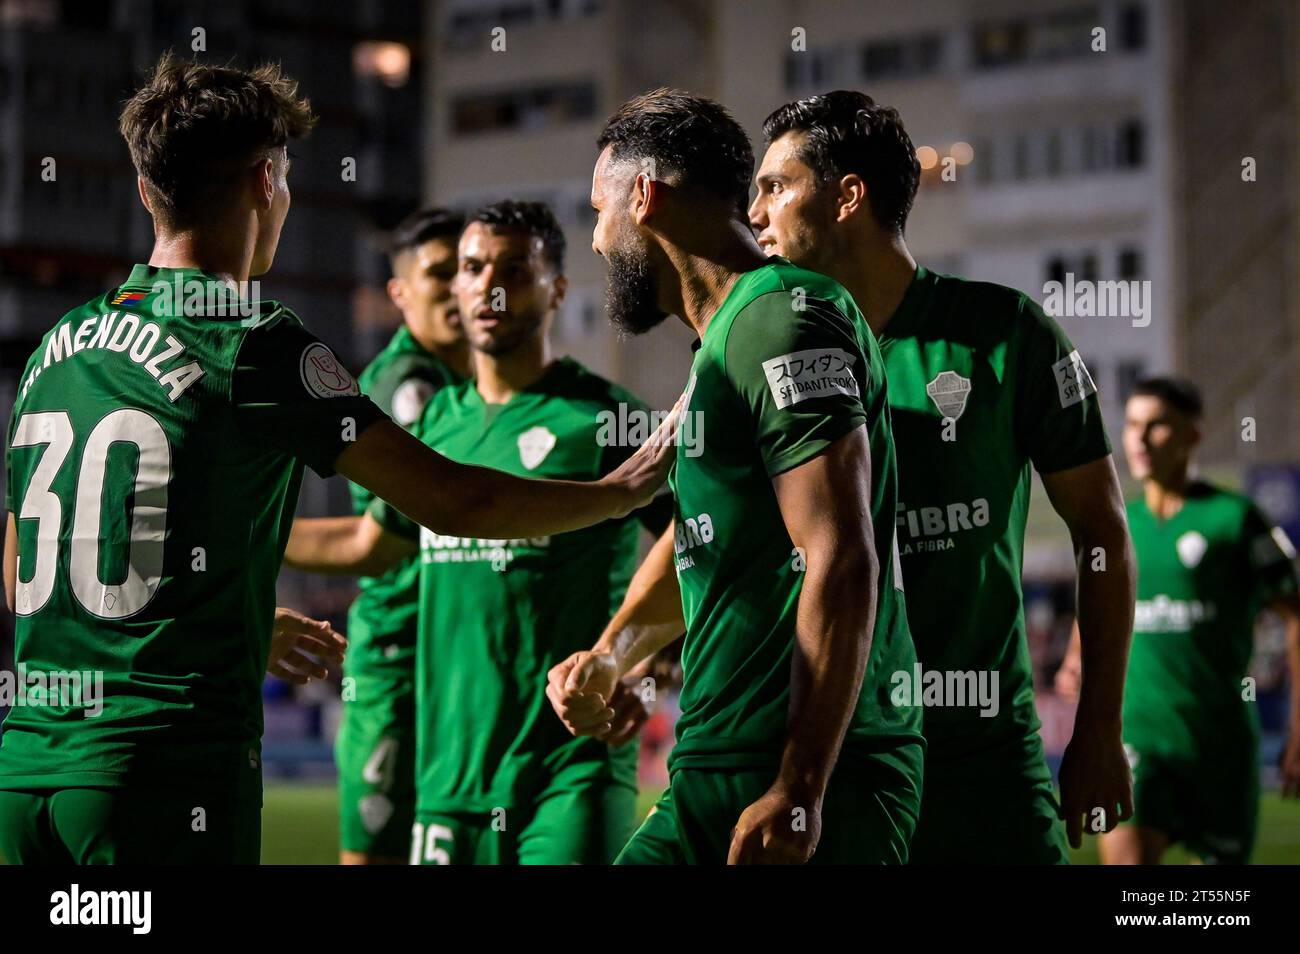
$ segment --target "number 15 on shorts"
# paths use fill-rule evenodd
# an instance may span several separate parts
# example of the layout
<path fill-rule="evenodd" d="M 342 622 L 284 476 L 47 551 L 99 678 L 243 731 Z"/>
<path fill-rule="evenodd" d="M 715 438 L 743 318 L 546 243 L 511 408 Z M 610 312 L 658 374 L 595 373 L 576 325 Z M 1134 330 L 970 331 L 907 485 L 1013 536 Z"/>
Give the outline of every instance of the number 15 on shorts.
<path fill-rule="evenodd" d="M 447 826 L 432 824 L 426 825 L 418 822 L 413 825 L 412 845 L 410 863 L 414 865 L 449 865 L 451 861 L 451 850 L 453 842 L 453 830 Z"/>

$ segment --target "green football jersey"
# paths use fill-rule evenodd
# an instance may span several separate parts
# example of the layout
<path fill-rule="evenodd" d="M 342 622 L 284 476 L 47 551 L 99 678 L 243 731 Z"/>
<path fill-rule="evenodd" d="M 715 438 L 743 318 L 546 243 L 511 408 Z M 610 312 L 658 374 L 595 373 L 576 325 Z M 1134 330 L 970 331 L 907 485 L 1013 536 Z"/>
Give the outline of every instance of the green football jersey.
<path fill-rule="evenodd" d="M 414 558 L 402 561 L 380 576 L 359 579 L 359 594 L 349 610 L 347 666 L 348 675 L 391 673 L 404 677 L 413 676 L 418 608 L 418 561 Z M 404 427 L 416 425 L 429 398 L 440 389 L 462 379 L 422 346 L 403 323 L 386 346 L 365 369 L 359 377 L 360 389 Z M 375 496 L 359 484 L 350 485 L 355 514 L 363 514 Z"/>
<path fill-rule="evenodd" d="M 450 537 L 418 529 L 381 500 L 370 511 L 387 529 L 420 539 L 420 636 L 417 654 L 417 807 L 420 812 L 484 812 L 528 803 L 546 779 L 581 762 L 589 765 L 590 777 L 614 777 L 635 784 L 636 745 L 613 750 L 598 740 L 572 738 L 554 714 L 545 694 L 548 670 L 575 652 L 590 647 L 620 605 L 637 562 L 638 524 L 635 515 L 547 538 L 504 540 Z M 529 477 L 588 481 L 601 477 L 627 458 L 632 449 L 617 439 L 618 423 L 649 412 L 639 400 L 566 358 L 554 362 L 540 379 L 504 404 L 487 404 L 472 381 L 443 389 L 427 404 L 419 432 L 421 440 L 450 459 Z M 640 515 L 661 533 L 669 518 L 666 495 Z"/>
<path fill-rule="evenodd" d="M 27 365 L 8 433 L 6 508 L 18 518 L 16 658 L 20 682 L 84 672 L 99 700 L 87 706 L 86 692 L 29 695 L 9 712 L 0 741 L 0 789 L 167 784 L 168 779 L 243 771 L 260 766 L 261 694 L 275 605 L 275 583 L 295 508 L 304 463 L 325 475 L 348 442 L 383 414 L 359 392 L 355 381 L 291 311 L 275 301 L 238 304 L 217 278 L 199 271 L 136 266 L 121 287 L 69 313 L 53 326 Z M 206 289 L 207 303 L 172 289 Z"/>
<path fill-rule="evenodd" d="M 1142 755 L 1192 761 L 1213 760 L 1215 751 L 1254 753 L 1257 749 L 1258 723 L 1254 704 L 1246 700 L 1244 682 L 1253 648 L 1255 616 L 1276 597 L 1297 591 L 1293 549 L 1282 530 L 1274 529 L 1248 498 L 1204 483 L 1194 483 L 1181 509 L 1164 521 L 1156 518 L 1141 497 L 1128 503 L 1129 526 L 1138 562 L 1138 592 L 1123 711 L 1123 739 Z"/>
<path fill-rule="evenodd" d="M 775 768 L 787 736 L 792 658 L 804 562 L 788 536 L 771 479 L 810 460 L 859 427 L 866 427 L 871 457 L 871 509 L 879 567 L 877 616 L 862 690 L 845 738 L 842 758 L 884 750 L 919 738 L 921 709 L 892 703 L 889 683 L 897 671 L 910 671 L 915 661 L 896 564 L 894 525 L 896 476 L 884 371 L 877 345 L 851 297 L 837 282 L 779 259 L 740 276 L 698 341 L 687 390 L 684 427 L 696 428 L 696 442 L 681 442 L 670 478 L 676 505 L 675 560 L 687 629 L 682 658 L 684 682 L 671 768 Z"/>
<path fill-rule="evenodd" d="M 1024 536 L 1034 467 L 1041 473 L 1059 472 L 1110 454 L 1095 387 L 1080 356 L 1058 325 L 1025 295 L 1007 287 L 946 276 L 918 267 L 915 279 L 881 335 L 899 472 L 897 523 L 910 626 L 922 674 L 923 697 L 929 672 L 938 672 L 966 697 L 946 693 L 924 712 L 928 758 L 956 755 L 1020 737 L 1029 738 L 1038 728 L 1024 619 L 1021 580 Z M 982 703 L 977 692 L 966 692 L 982 677 L 988 690 Z M 972 673 L 975 680 L 960 680 L 949 674 Z"/>

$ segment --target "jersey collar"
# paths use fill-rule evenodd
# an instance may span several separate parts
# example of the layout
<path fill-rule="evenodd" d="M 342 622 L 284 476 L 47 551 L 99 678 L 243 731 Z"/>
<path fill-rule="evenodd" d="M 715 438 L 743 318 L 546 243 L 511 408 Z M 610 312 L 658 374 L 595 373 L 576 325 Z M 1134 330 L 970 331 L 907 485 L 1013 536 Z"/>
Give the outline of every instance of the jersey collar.
<path fill-rule="evenodd" d="M 902 338 L 915 328 L 924 314 L 929 293 L 934 283 L 934 274 L 919 263 L 912 281 L 895 311 L 882 330 L 879 338 Z"/>

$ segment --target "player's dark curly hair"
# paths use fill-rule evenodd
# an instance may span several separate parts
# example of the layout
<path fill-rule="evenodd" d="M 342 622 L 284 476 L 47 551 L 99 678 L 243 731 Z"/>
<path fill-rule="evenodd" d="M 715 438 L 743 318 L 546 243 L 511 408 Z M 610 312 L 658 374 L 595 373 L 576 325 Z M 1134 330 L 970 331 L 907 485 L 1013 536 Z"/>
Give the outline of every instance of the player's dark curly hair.
<path fill-rule="evenodd" d="M 389 235 L 387 251 L 395 272 L 398 270 L 398 259 L 404 254 L 427 242 L 440 238 L 457 239 L 464 227 L 465 217 L 461 212 L 438 207 L 424 207 L 410 214 L 397 225 Z"/>
<path fill-rule="evenodd" d="M 655 175 L 669 182 L 674 176 L 683 187 L 696 188 L 735 204 L 739 216 L 746 222 L 750 180 L 753 173 L 753 152 L 748 136 L 726 109 L 718 102 L 675 89 L 661 88 L 626 101 L 607 122 L 597 140 L 599 150 L 612 145 L 611 158 L 617 161 L 651 159 L 655 162 Z"/>
<path fill-rule="evenodd" d="M 1128 397 L 1149 396 L 1156 397 L 1194 421 L 1200 420 L 1203 412 L 1203 402 L 1199 389 L 1188 379 L 1171 376 L 1150 376 L 1139 379 L 1134 385 Z"/>
<path fill-rule="evenodd" d="M 914 147 L 897 110 L 875 103 L 870 96 L 856 91 L 838 90 L 784 104 L 767 117 L 762 128 L 768 144 L 790 131 L 806 133 L 801 158 L 826 185 L 848 174 L 857 174 L 865 183 L 873 216 L 882 228 L 902 235 L 919 185 L 920 169 Z"/>
<path fill-rule="evenodd" d="M 169 51 L 160 58 L 149 80 L 125 104 L 118 124 L 138 174 L 143 178 L 152 209 L 169 228 L 191 226 L 219 205 L 230 184 L 247 166 L 310 131 L 317 121 L 309 102 L 298 95 L 298 83 L 283 74 L 278 64 L 265 64 L 249 70 L 207 65 L 182 59 Z"/>
<path fill-rule="evenodd" d="M 563 272 L 566 243 L 564 234 L 551 208 L 543 202 L 512 200 L 503 200 L 482 207 L 471 214 L 470 221 L 483 223 L 494 229 L 505 229 L 522 231 L 542 240 L 543 259 L 559 274 Z"/>

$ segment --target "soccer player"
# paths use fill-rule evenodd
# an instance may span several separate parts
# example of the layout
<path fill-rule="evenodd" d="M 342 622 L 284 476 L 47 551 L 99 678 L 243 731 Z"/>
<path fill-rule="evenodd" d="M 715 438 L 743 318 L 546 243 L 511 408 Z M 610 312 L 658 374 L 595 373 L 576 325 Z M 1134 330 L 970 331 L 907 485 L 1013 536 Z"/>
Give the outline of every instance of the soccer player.
<path fill-rule="evenodd" d="M 417 562 L 408 558 L 380 576 L 359 578 L 359 595 L 350 608 L 348 620 L 349 649 L 344 672 L 349 679 L 335 750 L 339 781 L 341 864 L 404 864 L 414 813 L 416 620 L 418 615 Z M 359 388 L 403 427 L 416 425 L 427 401 L 436 392 L 469 376 L 469 353 L 451 283 L 457 271 L 457 244 L 464 217 L 444 209 L 428 208 L 411 213 L 392 233 L 388 250 L 392 274 L 386 290 L 404 319 L 390 341 L 359 377 Z M 351 489 L 355 514 L 362 514 L 375 498 L 366 488 L 353 483 Z"/>
<path fill-rule="evenodd" d="M 1283 794 L 1300 795 L 1300 605 L 1293 547 L 1281 529 L 1273 527 L 1249 499 L 1196 478 L 1193 458 L 1200 439 L 1201 398 L 1193 383 L 1176 378 L 1156 377 L 1137 382 L 1126 404 L 1123 446 L 1132 475 L 1142 483 L 1142 494 L 1128 503 L 1128 517 L 1139 567 L 1137 604 L 1123 711 L 1123 735 L 1134 775 L 1135 812 L 1132 821 L 1101 837 L 1100 856 L 1104 864 L 1158 864 L 1168 846 L 1180 842 L 1206 863 L 1248 863 L 1256 836 L 1259 800 L 1259 724 L 1247 677 L 1257 614 L 1267 607 L 1285 620 L 1290 662 L 1291 705 L 1289 733 L 1282 763 Z M 1056 683 L 1070 695 L 1077 689 L 1079 662 L 1077 645 L 1067 657 Z"/>
<path fill-rule="evenodd" d="M 626 514 L 649 500 L 669 468 L 669 425 L 608 478 L 589 484 L 530 480 L 449 461 L 412 438 L 359 392 L 354 379 L 283 303 L 245 298 L 246 279 L 269 270 L 289 205 L 287 143 L 313 126 L 311 107 L 275 65 L 246 70 L 205 66 L 166 55 L 123 111 L 120 126 L 138 172 L 140 197 L 154 218 L 156 242 L 148 264 L 136 265 L 122 284 L 56 321 L 26 367 L 8 431 L 4 574 L 7 599 L 16 614 L 16 663 L 28 673 L 86 670 L 103 680 L 100 712 L 61 703 L 12 708 L 0 740 L 0 852 L 11 862 L 258 862 L 260 836 L 261 673 L 268 667 L 275 584 L 305 463 L 321 474 L 338 471 L 441 533 L 530 537 L 571 530 Z"/>
<path fill-rule="evenodd" d="M 782 106 L 765 121 L 768 146 L 759 174 L 750 220 L 764 249 L 838 278 L 851 291 L 880 340 L 889 379 L 889 398 L 899 456 L 900 499 L 897 517 L 911 628 L 922 670 L 938 674 L 946 685 L 988 678 L 991 698 L 942 694 L 925 713 L 926 792 L 912 850 L 913 863 L 1063 862 L 1067 859 L 1036 719 L 1023 619 L 1020 565 L 1032 467 L 1039 472 L 1053 506 L 1069 526 L 1080 572 L 1079 599 L 1088 663 L 1083 705 L 1061 771 L 1061 811 L 1073 845 L 1098 807 L 1108 828 L 1127 811 L 1129 796 L 1119 739 L 1119 707 L 1133 587 L 1132 563 L 1119 489 L 1093 385 L 1082 360 L 1059 328 L 1026 296 L 1009 288 L 937 275 L 915 263 L 902 236 L 920 175 L 915 152 L 897 114 L 860 93 L 839 91 Z"/>
<path fill-rule="evenodd" d="M 635 827 L 636 747 L 613 748 L 596 739 L 573 739 L 550 714 L 544 691 L 551 666 L 594 641 L 625 593 L 636 562 L 637 522 L 628 517 L 573 533 L 506 541 L 429 533 L 380 501 L 362 518 L 296 521 L 285 560 L 306 569 L 344 571 L 381 566 L 419 548 L 420 615 L 417 660 L 417 821 L 410 836 L 412 864 L 609 864 Z M 541 203 L 503 201 L 474 212 L 460 242 L 459 304 L 474 359 L 475 380 L 442 390 L 431 400 L 418 430 L 420 439 L 455 460 L 548 477 L 589 480 L 605 474 L 629 453 L 616 422 L 649 419 L 646 405 L 568 358 L 555 358 L 548 334 L 565 291 L 563 234 L 549 208 Z M 666 494 L 637 515 L 656 536 L 670 523 L 670 500 Z M 635 705 L 636 694 L 624 688 L 621 706 Z"/>
<path fill-rule="evenodd" d="M 1119 486 L 1094 386 L 1081 357 L 1055 322 L 1023 293 L 1002 286 L 937 274 L 915 263 L 903 235 L 920 176 L 915 151 L 897 112 L 858 92 L 837 91 L 781 106 L 764 121 L 765 153 L 749 218 L 763 249 L 834 277 L 850 291 L 879 339 L 885 365 L 899 470 L 898 526 L 909 621 L 921 669 L 925 709 L 926 764 L 924 800 L 911 851 L 912 863 L 1066 863 L 1067 857 L 1051 780 L 1039 734 L 1025 631 L 1020 573 L 1032 468 L 1040 474 L 1050 502 L 1070 529 L 1079 574 L 1078 599 L 1086 672 L 1077 722 L 1060 770 L 1060 810 L 1073 845 L 1098 822 L 1108 829 L 1130 810 L 1131 793 L 1119 735 L 1122 684 L 1133 601 L 1133 564 Z"/>
<path fill-rule="evenodd" d="M 919 708 L 893 704 L 889 676 L 914 665 L 894 553 L 895 467 L 883 368 L 877 347 L 846 289 L 823 275 L 765 258 L 744 217 L 754 156 L 744 131 L 719 103 L 664 88 L 624 103 L 600 134 L 591 197 L 597 216 L 592 247 L 608 261 L 609 317 L 624 331 L 643 332 L 675 313 L 698 335 L 684 406 L 683 433 L 671 481 L 676 505 L 675 530 L 662 536 L 630 588 L 631 612 L 616 619 L 592 650 L 576 654 L 551 671 L 549 693 L 557 713 L 574 733 L 602 735 L 612 724 L 611 692 L 624 672 L 686 629 L 680 714 L 667 791 L 619 857 L 619 863 L 902 863 L 920 804 L 922 749 Z"/>

